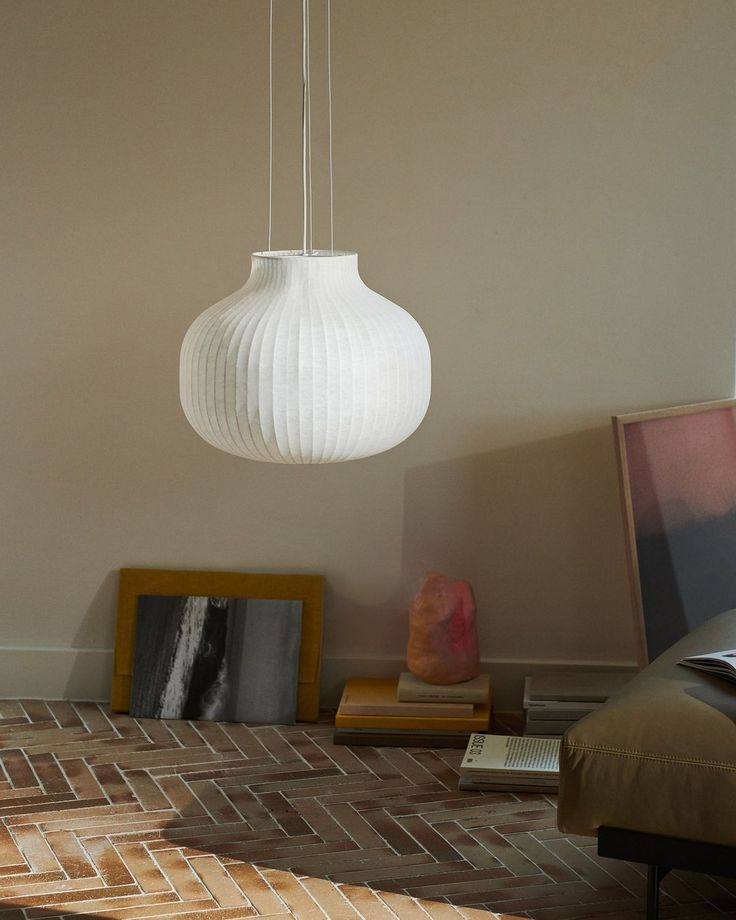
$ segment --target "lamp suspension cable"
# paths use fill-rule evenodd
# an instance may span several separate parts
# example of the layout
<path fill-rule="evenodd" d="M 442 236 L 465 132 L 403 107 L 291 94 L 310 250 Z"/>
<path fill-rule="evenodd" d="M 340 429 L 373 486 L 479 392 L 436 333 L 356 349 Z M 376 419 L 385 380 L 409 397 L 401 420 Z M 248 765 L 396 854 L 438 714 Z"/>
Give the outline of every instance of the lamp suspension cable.
<path fill-rule="evenodd" d="M 326 12 L 327 22 L 327 77 L 328 99 L 328 146 L 329 168 L 329 193 L 330 215 L 330 251 L 334 256 L 334 207 L 333 184 L 333 152 L 332 129 L 332 88 L 331 65 L 331 0 L 326 0 L 327 6 Z"/>
<path fill-rule="evenodd" d="M 302 255 L 312 254 L 313 250 L 313 197 L 312 164 L 311 95 L 310 44 L 310 0 L 302 0 L 302 181 L 303 215 Z M 274 108 L 273 71 L 274 0 L 269 0 L 269 63 L 268 140 L 268 233 L 267 250 L 272 251 L 273 210 L 273 112 Z M 327 48 L 328 136 L 329 192 L 330 252 L 334 255 L 334 204 L 333 159 L 332 98 L 331 47 L 331 0 L 326 0 Z"/>
<path fill-rule="evenodd" d="M 307 56 L 307 4 L 308 0 L 302 0 L 302 169 L 303 215 L 302 255 L 307 255 L 307 227 L 308 207 L 307 184 Z"/>
<path fill-rule="evenodd" d="M 313 204 L 312 181 L 312 115 L 311 92 L 311 17 L 310 0 L 306 0 L 307 8 L 306 26 L 307 36 L 307 56 L 306 69 L 307 91 L 307 151 L 308 173 L 308 193 L 309 227 L 308 242 L 310 255 L 314 251 L 313 242 Z"/>
<path fill-rule="evenodd" d="M 269 122 L 268 141 L 268 155 L 269 159 L 268 170 L 268 238 L 267 251 L 271 251 L 272 243 L 272 200 L 273 178 L 273 0 L 269 0 L 269 95 L 268 118 Z"/>

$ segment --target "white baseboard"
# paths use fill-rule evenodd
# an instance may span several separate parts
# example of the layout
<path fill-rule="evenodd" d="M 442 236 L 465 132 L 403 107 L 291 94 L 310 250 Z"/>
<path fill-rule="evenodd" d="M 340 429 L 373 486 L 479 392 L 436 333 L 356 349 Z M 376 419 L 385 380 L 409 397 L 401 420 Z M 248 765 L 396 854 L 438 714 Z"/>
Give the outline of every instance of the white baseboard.
<path fill-rule="evenodd" d="M 0 647 L 0 698 L 69 699 L 91 701 L 109 701 L 113 664 L 113 651 L 108 649 L 50 648 L 25 647 Z"/>
<path fill-rule="evenodd" d="M 104 701 L 109 700 L 113 660 L 113 649 L 75 649 L 71 648 L 1 647 L 0 652 L 0 698 L 66 699 Z M 524 677 L 545 670 L 582 670 L 623 671 L 636 669 L 634 662 L 492 659 L 482 661 L 482 669 L 490 673 L 494 694 L 494 706 L 497 711 L 520 711 Z M 368 658 L 326 657 L 323 661 L 322 686 L 322 704 L 327 707 L 337 705 L 346 679 L 350 677 L 388 677 L 397 675 L 407 667 L 404 658 Z"/>

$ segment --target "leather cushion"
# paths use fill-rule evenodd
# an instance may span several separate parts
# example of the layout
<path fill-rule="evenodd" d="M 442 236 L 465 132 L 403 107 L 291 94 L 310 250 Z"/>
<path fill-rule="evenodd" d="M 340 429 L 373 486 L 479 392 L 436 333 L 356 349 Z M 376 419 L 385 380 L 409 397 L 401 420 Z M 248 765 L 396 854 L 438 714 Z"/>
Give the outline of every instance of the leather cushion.
<path fill-rule="evenodd" d="M 736 647 L 736 609 L 713 618 L 666 651 L 605 704 L 568 730 L 562 745 L 558 825 L 563 832 L 593 836 L 602 825 L 725 845 L 736 845 L 736 685 L 676 663 L 685 656 Z"/>

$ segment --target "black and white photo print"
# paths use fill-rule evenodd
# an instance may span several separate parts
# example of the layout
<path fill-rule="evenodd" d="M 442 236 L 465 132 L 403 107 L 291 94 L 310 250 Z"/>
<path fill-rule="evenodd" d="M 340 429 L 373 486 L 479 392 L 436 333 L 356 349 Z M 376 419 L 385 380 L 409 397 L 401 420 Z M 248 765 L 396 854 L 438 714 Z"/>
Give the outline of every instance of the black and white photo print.
<path fill-rule="evenodd" d="M 302 601 L 217 597 L 141 595 L 138 599 L 130 715 L 139 717 L 294 724 L 296 718 Z"/>

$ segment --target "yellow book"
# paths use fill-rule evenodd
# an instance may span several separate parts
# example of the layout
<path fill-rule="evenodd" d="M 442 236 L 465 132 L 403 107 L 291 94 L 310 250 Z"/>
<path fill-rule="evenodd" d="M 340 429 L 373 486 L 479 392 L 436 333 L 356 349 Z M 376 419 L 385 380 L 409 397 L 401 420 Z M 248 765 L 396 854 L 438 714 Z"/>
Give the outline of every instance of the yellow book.
<path fill-rule="evenodd" d="M 488 730 L 491 709 L 490 698 L 484 703 L 475 705 L 472 714 L 438 714 L 430 715 L 414 714 L 368 714 L 346 713 L 342 705 L 347 702 L 350 709 L 349 700 L 364 695 L 361 691 L 366 691 L 366 684 L 370 683 L 374 697 L 377 691 L 381 698 L 385 700 L 388 694 L 395 701 L 398 680 L 394 678 L 385 680 L 351 679 L 347 681 L 341 702 L 335 718 L 335 727 L 347 728 L 455 731 L 479 732 Z M 428 709 L 435 711 L 436 703 L 412 704 L 412 713 L 417 705 L 426 705 Z"/>

